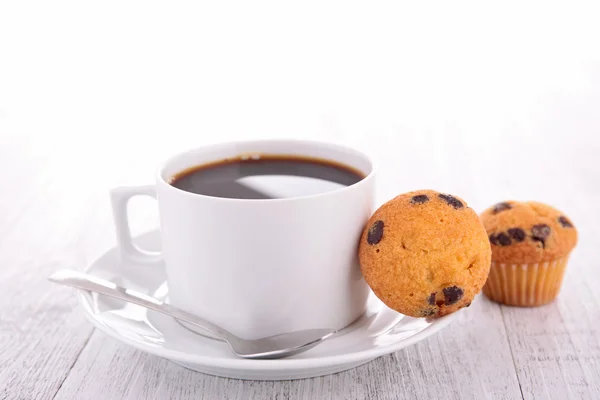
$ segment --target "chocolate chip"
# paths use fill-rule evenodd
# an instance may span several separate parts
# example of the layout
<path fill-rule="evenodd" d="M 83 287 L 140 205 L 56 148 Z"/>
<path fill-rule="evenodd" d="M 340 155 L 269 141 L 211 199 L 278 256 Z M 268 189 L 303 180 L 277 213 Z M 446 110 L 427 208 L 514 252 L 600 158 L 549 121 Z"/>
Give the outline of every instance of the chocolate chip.
<path fill-rule="evenodd" d="M 532 238 L 534 241 L 538 241 L 542 243 L 542 248 L 545 248 L 545 242 L 546 238 L 550 235 L 551 231 L 551 229 L 548 225 L 544 224 L 537 224 L 539 225 L 534 225 L 531 230 L 532 230 Z"/>
<path fill-rule="evenodd" d="M 549 236 L 551 232 L 551 228 L 548 225 L 544 224 L 537 224 L 539 225 L 534 225 L 532 228 L 532 234 L 535 239 L 541 240 L 545 239 Z"/>
<path fill-rule="evenodd" d="M 570 220 L 564 216 L 560 216 L 558 219 L 558 220 L 563 227 L 568 228 L 572 228 L 574 227 Z"/>
<path fill-rule="evenodd" d="M 456 286 L 451 286 L 453 287 L 448 287 L 443 289 L 443 293 L 445 298 L 445 305 L 452 305 L 456 303 L 463 297 L 464 293 L 463 289 L 460 288 Z"/>
<path fill-rule="evenodd" d="M 469 307 L 471 304 L 471 302 L 469 302 L 467 303 L 462 307 Z"/>
<path fill-rule="evenodd" d="M 498 243 L 497 236 L 493 234 L 489 236 L 490 243 L 494 245 L 498 245 Z"/>
<path fill-rule="evenodd" d="M 412 197 L 411 200 L 411 204 L 422 204 L 429 201 L 429 197 L 427 195 L 423 194 L 421 195 L 417 195 Z"/>
<path fill-rule="evenodd" d="M 517 242 L 521 242 L 525 240 L 526 236 L 526 234 L 524 230 L 520 228 L 511 228 L 507 231 L 509 236 Z"/>
<path fill-rule="evenodd" d="M 496 214 L 502 211 L 508 210 L 512 208 L 511 204 L 510 204 L 506 202 L 500 202 L 493 206 L 493 213 Z"/>
<path fill-rule="evenodd" d="M 425 317 L 432 316 L 436 314 L 436 310 L 434 309 L 425 309 L 427 310 L 423 310 L 420 312 L 421 316 Z"/>
<path fill-rule="evenodd" d="M 428 298 L 428 303 L 431 305 L 435 305 L 436 301 L 436 292 L 432 292 Z"/>
<path fill-rule="evenodd" d="M 502 232 L 503 233 L 498 234 L 497 236 L 497 240 L 500 246 L 505 246 L 511 245 L 512 242 L 510 237 L 506 234 Z"/>
<path fill-rule="evenodd" d="M 455 209 L 459 209 L 464 207 L 463 203 L 452 195 L 444 194 L 439 194 L 438 196 L 448 204 L 455 208 Z"/>
<path fill-rule="evenodd" d="M 376 220 L 371 226 L 368 231 L 367 240 L 368 244 L 374 245 L 380 242 L 382 238 L 384 225 L 383 221 L 379 220 Z"/>

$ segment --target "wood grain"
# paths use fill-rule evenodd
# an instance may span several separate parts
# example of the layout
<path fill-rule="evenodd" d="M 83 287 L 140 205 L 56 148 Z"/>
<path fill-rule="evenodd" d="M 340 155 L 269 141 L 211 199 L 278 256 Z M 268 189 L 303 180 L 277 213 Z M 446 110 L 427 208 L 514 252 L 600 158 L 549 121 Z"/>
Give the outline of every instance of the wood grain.
<path fill-rule="evenodd" d="M 50 191 L 37 189 L 28 194 L 29 202 L 16 196 L 17 200 L 11 204 L 3 203 L 7 223 L 4 227 L 0 245 L 0 291 L 0 360 L 0 398 L 15 399 L 26 399 L 51 398 L 65 379 L 87 340 L 92 330 L 79 313 L 72 312 L 76 302 L 71 293 L 64 292 L 46 282 L 43 278 L 62 265 L 77 266 L 85 262 L 74 243 L 74 232 L 81 228 L 80 224 L 63 223 L 60 218 L 72 218 L 83 212 L 85 200 L 75 197 L 56 207 L 51 202 Z M 46 163 L 38 168 L 47 168 Z M 70 212 L 61 212 L 68 207 Z"/>

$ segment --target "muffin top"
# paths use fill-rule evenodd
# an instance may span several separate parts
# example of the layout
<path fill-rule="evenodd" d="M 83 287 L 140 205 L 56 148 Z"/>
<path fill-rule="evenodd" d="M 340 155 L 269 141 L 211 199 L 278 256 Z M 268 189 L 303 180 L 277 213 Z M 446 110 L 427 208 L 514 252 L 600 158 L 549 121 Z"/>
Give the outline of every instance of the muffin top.
<path fill-rule="evenodd" d="M 486 232 L 477 214 L 460 198 L 430 190 L 421 190 L 400 195 L 381 206 L 372 216 L 366 226 L 359 245 L 359 257 L 363 276 L 375 294 L 389 307 L 403 314 L 418 317 L 442 316 L 468 306 L 485 283 L 490 269 L 491 251 Z"/>
<path fill-rule="evenodd" d="M 543 203 L 533 202 L 503 201 L 489 208 L 481 214 L 481 219 L 487 232 L 492 248 L 492 260 L 496 262 L 515 263 L 534 263 L 554 260 L 566 256 L 575 246 L 577 242 L 577 231 L 570 219 L 557 209 Z"/>

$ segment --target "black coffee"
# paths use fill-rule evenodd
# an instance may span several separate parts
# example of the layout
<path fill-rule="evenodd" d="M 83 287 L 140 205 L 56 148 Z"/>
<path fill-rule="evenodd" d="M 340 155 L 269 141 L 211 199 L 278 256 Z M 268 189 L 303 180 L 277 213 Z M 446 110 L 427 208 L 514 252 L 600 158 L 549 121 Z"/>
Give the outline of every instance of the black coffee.
<path fill-rule="evenodd" d="M 249 157 L 239 157 L 194 167 L 183 171 L 174 176 L 170 182 L 174 187 L 193 193 L 215 197 L 245 199 L 265 199 L 298 197 L 326 192 L 357 183 L 365 177 L 362 173 L 350 167 L 331 161 L 313 158 L 282 155 L 256 155 Z"/>

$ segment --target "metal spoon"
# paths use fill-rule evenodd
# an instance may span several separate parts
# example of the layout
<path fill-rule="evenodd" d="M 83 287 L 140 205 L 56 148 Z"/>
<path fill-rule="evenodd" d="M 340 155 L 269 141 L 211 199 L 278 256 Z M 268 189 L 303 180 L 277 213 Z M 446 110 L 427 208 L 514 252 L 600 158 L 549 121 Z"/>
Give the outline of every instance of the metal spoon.
<path fill-rule="evenodd" d="M 252 340 L 243 339 L 214 324 L 159 300 L 153 297 L 128 289 L 119 286 L 111 282 L 95 276 L 71 270 L 60 270 L 51 275 L 48 279 L 55 283 L 109 296 L 153 310 L 201 328 L 223 339 L 237 356 L 250 359 L 273 359 L 287 357 L 310 349 L 333 335 L 337 331 L 330 329 L 308 329 Z"/>

